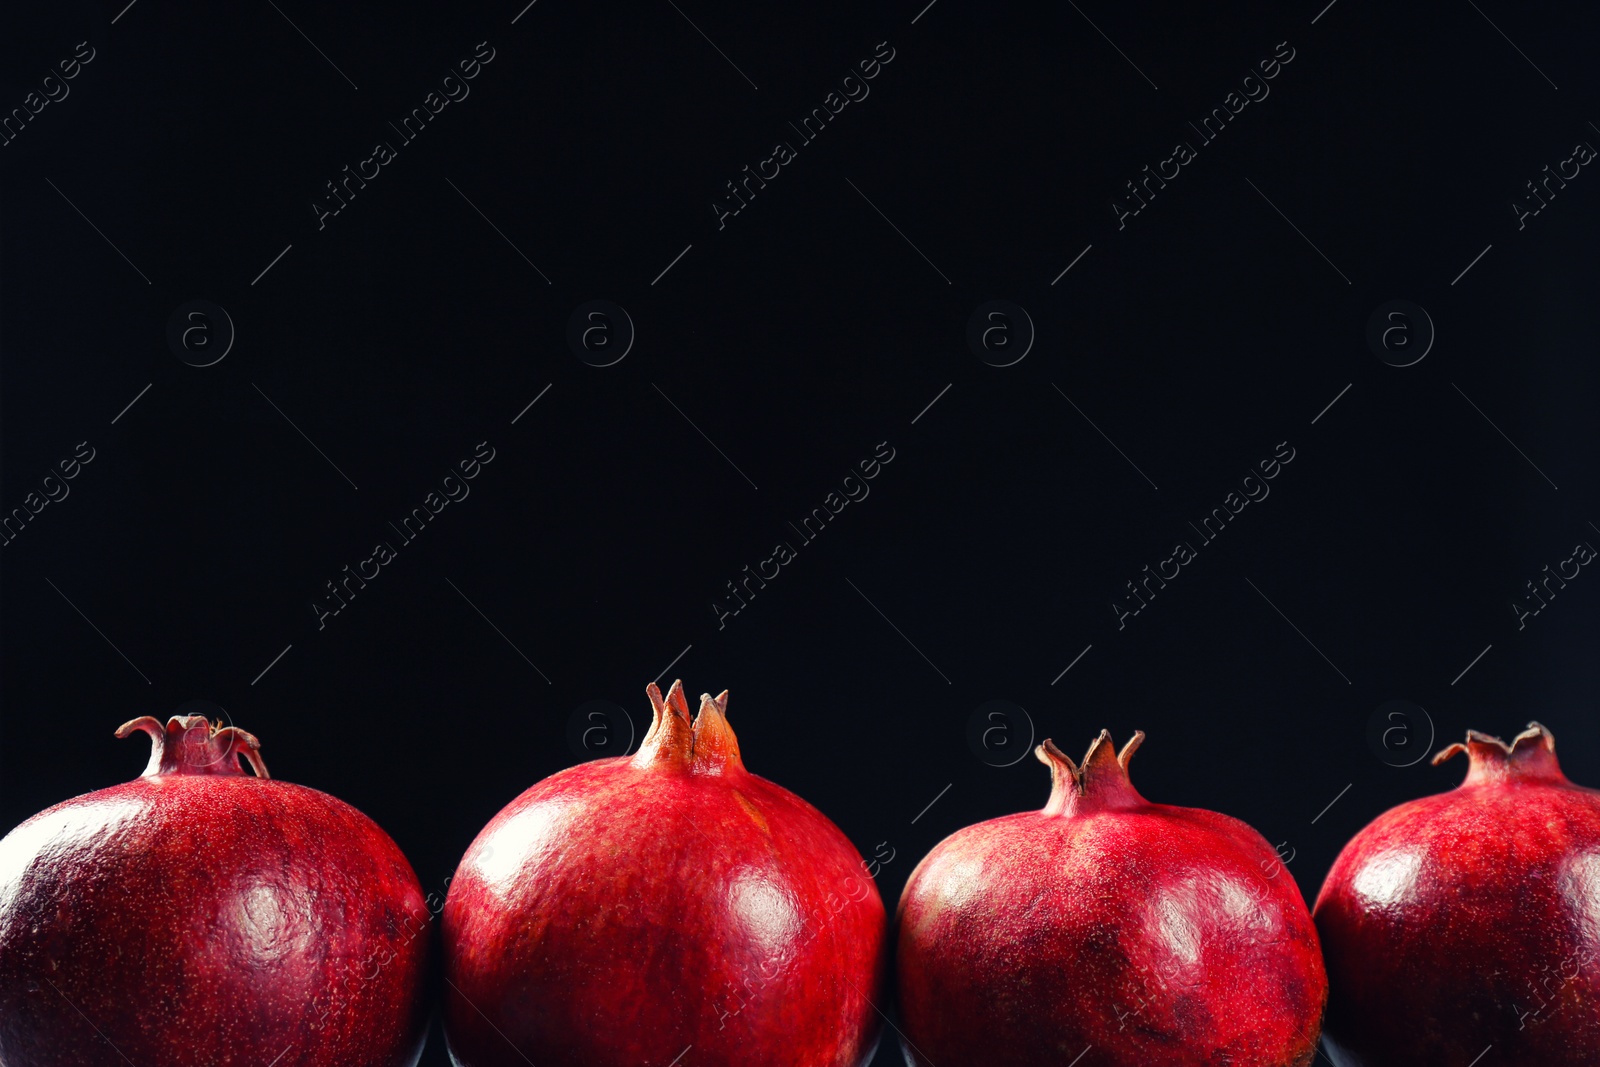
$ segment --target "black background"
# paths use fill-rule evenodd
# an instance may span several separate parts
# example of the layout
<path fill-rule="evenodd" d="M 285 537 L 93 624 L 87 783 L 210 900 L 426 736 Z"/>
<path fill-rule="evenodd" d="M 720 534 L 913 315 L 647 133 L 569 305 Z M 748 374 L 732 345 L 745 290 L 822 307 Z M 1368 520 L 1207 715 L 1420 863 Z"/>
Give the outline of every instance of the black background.
<path fill-rule="evenodd" d="M 1134 778 L 1148 798 L 1236 814 L 1279 844 L 1309 899 L 1342 842 L 1386 806 L 1456 784 L 1464 767 L 1398 766 L 1475 728 L 1509 736 L 1535 716 L 1554 730 L 1570 777 L 1600 785 L 1600 580 L 1587 568 L 1520 631 L 1511 599 L 1600 531 L 1595 496 L 1599 178 L 1590 165 L 1519 231 L 1512 201 L 1582 140 L 1598 146 L 1594 14 L 1575 4 L 1126 6 L 613 4 L 470 5 L 211 8 L 144 1 L 5 11 L 2 107 L 9 111 L 82 39 L 97 51 L 70 89 L 1 150 L 4 508 L 9 513 L 82 440 L 96 457 L 1 553 L 0 829 L 56 801 L 137 775 L 146 743 L 111 739 L 121 721 L 202 700 L 259 737 L 272 774 L 342 796 L 393 834 L 432 893 L 488 818 L 530 783 L 576 761 L 568 725 L 589 700 L 619 704 L 645 729 L 644 683 L 682 676 L 692 695 L 727 688 L 747 766 L 816 803 L 867 853 L 893 851 L 878 880 L 890 908 L 919 856 L 960 825 L 1043 804 L 1049 777 L 1031 758 L 994 768 L 967 744 L 969 719 L 988 700 L 1014 702 L 1009 728 L 1078 752 L 1101 729 L 1149 732 Z M 320 232 L 310 204 L 484 40 L 495 53 L 471 86 Z M 1285 40 L 1295 56 L 1224 132 L 1120 231 L 1110 202 Z M 796 160 L 719 230 L 711 202 L 885 40 L 895 58 Z M 496 459 L 322 630 L 311 603 L 485 439 Z M 895 458 L 795 561 L 721 628 L 710 605 L 884 441 Z M 625 306 L 638 332 L 627 358 L 604 369 L 581 362 L 564 341 L 568 315 L 591 298 Z M 1025 306 L 1038 338 L 1019 364 L 988 366 L 964 342 L 968 315 L 991 298 Z M 1438 338 L 1420 364 L 1391 367 L 1365 343 L 1368 315 L 1393 298 L 1425 306 Z M 196 297 L 225 307 L 238 336 L 224 361 L 196 369 L 167 348 L 168 316 Z M 1189 530 L 1285 440 L 1296 458 L 1211 546 Z M 1121 631 L 1109 604 L 1183 539 L 1200 555 Z M 1388 749 L 1368 742 L 1374 716 L 1388 700 L 1413 701 Z"/>

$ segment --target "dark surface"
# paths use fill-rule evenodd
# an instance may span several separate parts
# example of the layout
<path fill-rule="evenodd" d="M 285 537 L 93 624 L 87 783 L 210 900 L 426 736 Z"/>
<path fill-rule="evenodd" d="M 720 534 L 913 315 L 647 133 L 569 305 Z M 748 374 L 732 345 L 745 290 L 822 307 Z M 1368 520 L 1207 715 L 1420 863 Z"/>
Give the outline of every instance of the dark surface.
<path fill-rule="evenodd" d="M 682 676 L 692 695 L 726 688 L 748 767 L 813 801 L 882 865 L 878 884 L 891 906 L 918 856 L 959 825 L 1043 804 L 1049 775 L 1030 758 L 995 769 L 969 747 L 969 717 L 988 700 L 1011 700 L 1075 756 L 1100 728 L 1150 733 L 1134 773 L 1145 796 L 1243 817 L 1277 845 L 1308 896 L 1347 837 L 1386 806 L 1457 783 L 1459 768 L 1395 767 L 1473 727 L 1508 737 L 1534 716 L 1552 728 L 1574 781 L 1600 785 L 1600 580 L 1588 566 L 1519 631 L 1512 598 L 1600 532 L 1595 496 L 1599 178 L 1591 163 L 1520 230 L 1512 202 L 1581 140 L 1599 147 L 1594 14 L 1577 4 L 1279 5 L 1193 10 L 904 4 L 890 8 L 535 4 L 464 10 L 248 5 L 230 12 L 142 1 L 0 15 L 0 106 L 11 109 L 84 39 L 96 58 L 1 151 L 2 507 L 9 514 L 84 440 L 95 457 L 0 553 L 0 830 L 57 800 L 137 775 L 145 752 L 110 736 L 121 721 L 205 699 L 260 738 L 273 775 L 338 794 L 391 832 L 434 892 L 482 824 L 529 783 L 575 761 L 568 724 L 588 700 L 611 701 L 646 726 L 645 682 Z M 885 40 L 896 52 L 869 87 L 720 231 L 711 202 Z M 485 39 L 495 59 L 322 230 L 310 204 Z M 1110 204 L 1283 41 L 1295 58 L 1122 230 Z M 595 298 L 623 305 L 638 333 L 627 358 L 603 369 L 578 360 L 564 339 L 572 310 Z M 1039 336 L 1021 363 L 995 368 L 967 349 L 967 316 L 995 298 L 1026 307 Z M 197 298 L 225 307 L 238 332 L 227 358 L 203 369 L 179 361 L 165 339 L 173 310 Z M 1420 364 L 1394 368 L 1367 347 L 1368 316 L 1391 299 L 1426 307 L 1439 337 Z M 496 457 L 410 546 L 389 530 L 485 439 Z M 1190 530 L 1285 440 L 1296 457 L 1210 546 Z M 809 546 L 790 530 L 884 440 L 895 457 Z M 1181 538 L 1199 555 L 1122 630 L 1110 603 Z M 399 555 L 321 630 L 311 603 L 385 538 Z M 785 538 L 798 557 L 721 629 L 711 603 Z M 1369 723 L 1387 700 L 1413 701 L 1399 732 L 1369 745 Z"/>

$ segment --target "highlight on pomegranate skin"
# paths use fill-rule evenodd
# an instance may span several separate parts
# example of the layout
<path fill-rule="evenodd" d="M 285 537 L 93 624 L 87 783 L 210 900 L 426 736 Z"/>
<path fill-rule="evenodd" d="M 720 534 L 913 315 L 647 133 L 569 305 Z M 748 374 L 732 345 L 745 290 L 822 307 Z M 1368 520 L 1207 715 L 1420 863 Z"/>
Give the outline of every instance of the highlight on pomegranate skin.
<path fill-rule="evenodd" d="M 15 1067 L 210 1067 L 237 1062 L 312 1067 L 403 1067 L 418 1062 L 425 1033 L 424 982 L 430 915 L 413 869 L 393 841 L 363 813 L 326 793 L 269 778 L 256 737 L 234 727 L 213 726 L 202 716 L 173 717 L 164 725 L 148 715 L 121 726 L 118 738 L 142 731 L 152 737 L 153 751 L 143 777 L 59 803 L 17 826 L 0 843 L 0 1065 Z"/>
<path fill-rule="evenodd" d="M 1323 884 L 1314 913 L 1323 941 L 1331 987 L 1325 1046 L 1337 1067 L 1431 1067 L 1508 1064 L 1518 1067 L 1593 1067 L 1600 1062 L 1600 791 L 1574 785 L 1561 773 L 1550 731 L 1534 722 L 1510 743 L 1475 731 L 1435 755 L 1435 765 L 1465 753 L 1469 765 L 1463 784 L 1449 792 L 1404 803 L 1380 815 L 1345 846 Z"/>
<path fill-rule="evenodd" d="M 964 828 L 937 845 L 912 873 L 898 908 L 898 973 L 905 1059 L 913 1067 L 1215 1067 L 1304 1067 L 1313 1060 L 1327 989 L 1317 936 L 1299 889 L 1269 844 L 1244 822 L 1214 812 L 1149 803 L 1135 790 L 1127 774 L 1129 760 L 1145 735 L 1137 732 L 1118 756 L 1104 730 L 1078 766 L 1048 739 L 1035 752 L 1052 770 L 1052 793 L 1043 811 L 1006 816 Z"/>
<path fill-rule="evenodd" d="M 638 1067 L 864 1067 L 876 1048 L 887 961 L 885 911 L 855 847 L 833 823 L 796 795 L 746 770 L 726 714 L 728 694 L 704 695 L 693 721 L 680 682 L 664 697 L 652 683 L 653 724 L 634 756 L 596 760 L 571 767 L 535 784 L 494 817 L 468 849 L 451 883 L 442 919 L 445 951 L 445 1027 L 451 1057 L 463 1067 Z"/>

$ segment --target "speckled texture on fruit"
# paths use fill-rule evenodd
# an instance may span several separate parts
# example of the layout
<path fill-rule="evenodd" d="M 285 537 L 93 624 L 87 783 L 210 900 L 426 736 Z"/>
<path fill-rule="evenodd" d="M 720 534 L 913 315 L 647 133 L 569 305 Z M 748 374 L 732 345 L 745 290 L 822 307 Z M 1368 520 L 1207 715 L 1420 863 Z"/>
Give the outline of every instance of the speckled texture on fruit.
<path fill-rule="evenodd" d="M 1142 733 L 1117 758 L 1104 732 L 1079 769 L 1048 740 L 1039 754 L 1052 768 L 1056 787 L 1045 810 L 999 818 L 962 829 L 941 842 L 912 872 L 898 909 L 898 973 L 905 1059 L 916 1067 L 1302 1067 L 1313 1059 L 1327 989 L 1315 931 L 1297 886 L 1271 847 L 1249 825 L 1215 812 L 1148 803 L 1128 783 L 1125 764 Z"/>
<path fill-rule="evenodd" d="M 275 1060 L 279 1067 L 395 1067 L 416 1063 L 423 1035 L 422 990 L 430 917 L 415 875 L 394 842 L 359 810 L 316 790 L 239 772 L 236 758 L 183 761 L 211 743 L 199 718 L 169 732 L 168 770 L 156 773 L 59 804 L 26 821 L 0 841 L 0 1065 L 14 1067 L 264 1067 Z"/>
<path fill-rule="evenodd" d="M 471 1067 L 665 1067 L 676 1060 L 684 1067 L 857 1067 L 871 1059 L 886 967 L 886 916 L 875 886 L 848 838 L 816 809 L 783 788 L 745 771 L 722 713 L 727 697 L 704 698 L 692 730 L 680 684 L 664 700 L 650 687 L 657 719 L 636 756 L 592 761 L 555 774 L 523 793 L 492 820 L 468 849 L 453 879 L 443 915 L 446 1031 L 456 1063 Z"/>
<path fill-rule="evenodd" d="M 1468 778 L 1454 791 L 1409 802 L 1383 813 L 1345 846 L 1324 883 L 1315 910 L 1332 986 L 1326 1044 L 1338 1067 L 1465 1067 L 1481 1055 L 1480 1067 L 1593 1067 L 1600 1064 L 1600 792 L 1573 785 L 1560 773 L 1549 732 L 1535 723 L 1509 747 L 1475 731 L 1435 759 L 1466 751 L 1470 758 Z"/>

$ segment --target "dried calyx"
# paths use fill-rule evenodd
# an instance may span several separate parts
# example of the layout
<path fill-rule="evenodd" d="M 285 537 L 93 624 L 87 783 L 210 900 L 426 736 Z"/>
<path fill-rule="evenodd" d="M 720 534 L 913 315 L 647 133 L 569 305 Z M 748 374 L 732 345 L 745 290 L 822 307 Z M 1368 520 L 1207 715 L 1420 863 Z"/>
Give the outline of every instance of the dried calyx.
<path fill-rule="evenodd" d="M 1517 780 L 1536 780 L 1561 783 L 1567 782 L 1556 758 L 1554 737 L 1549 730 L 1537 722 L 1530 722 L 1527 730 L 1515 736 L 1509 745 L 1500 738 L 1469 729 L 1465 743 L 1452 744 L 1435 755 L 1431 763 L 1438 765 L 1461 753 L 1467 753 L 1470 764 L 1463 786 Z"/>
<path fill-rule="evenodd" d="M 265 779 L 271 777 L 259 754 L 260 744 L 255 736 L 236 727 L 210 723 L 203 715 L 171 717 L 164 727 L 156 717 L 144 716 L 123 724 L 116 732 L 117 738 L 125 738 L 138 731 L 149 733 L 153 743 L 150 759 L 143 773 L 144 777 L 173 774 L 246 776 L 240 758 L 249 762 L 257 777 Z"/>
<path fill-rule="evenodd" d="M 632 758 L 634 765 L 642 768 L 655 766 L 676 768 L 697 774 L 719 774 L 744 770 L 736 737 L 726 718 L 728 691 L 714 698 L 702 693 L 699 712 L 692 720 L 681 681 L 675 681 L 664 699 L 654 682 L 646 688 L 653 710 L 653 722 L 638 751 Z"/>
<path fill-rule="evenodd" d="M 1037 758 L 1051 768 L 1052 792 L 1042 813 L 1048 815 L 1073 815 L 1096 811 L 1130 810 L 1148 804 L 1132 785 L 1127 769 L 1130 759 L 1146 736 L 1138 730 L 1117 755 L 1109 731 L 1104 730 L 1089 746 L 1081 765 L 1077 765 L 1048 738 L 1034 750 Z"/>

